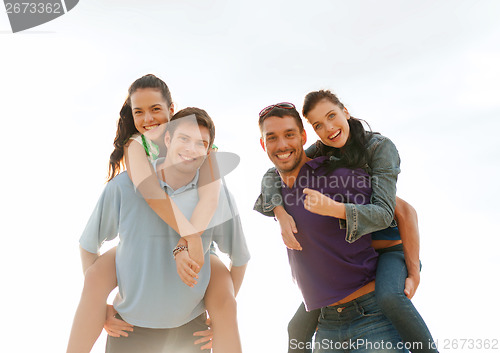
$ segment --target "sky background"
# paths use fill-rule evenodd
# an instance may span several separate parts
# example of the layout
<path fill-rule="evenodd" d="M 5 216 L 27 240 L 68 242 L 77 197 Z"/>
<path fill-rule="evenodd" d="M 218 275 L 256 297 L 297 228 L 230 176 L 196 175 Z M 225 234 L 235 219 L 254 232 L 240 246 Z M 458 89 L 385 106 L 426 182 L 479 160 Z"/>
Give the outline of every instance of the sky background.
<path fill-rule="evenodd" d="M 499 228 L 500 126 L 500 1 L 421 0 L 417 1 L 225 1 L 221 0 L 145 1 L 112 1 L 84 0 L 63 17 L 27 31 L 12 34 L 6 13 L 0 10 L 0 97 L 2 122 L 5 129 L 0 140 L 2 197 L 1 228 L 3 253 L 0 260 L 3 288 L 0 297 L 3 331 L 0 347 L 1 352 L 64 352 L 83 282 L 77 242 L 104 186 L 119 111 L 131 82 L 146 73 L 154 73 L 168 83 L 178 110 L 189 105 L 206 109 L 217 126 L 216 143 L 221 149 L 239 154 L 242 163 L 226 179 L 237 200 L 252 257 L 238 300 L 240 331 L 245 352 L 286 352 L 286 325 L 302 299 L 292 280 L 277 223 L 251 210 L 260 189 L 260 177 L 271 164 L 260 147 L 257 114 L 264 106 L 281 101 L 293 101 L 301 111 L 303 97 L 310 91 L 325 88 L 335 91 L 353 116 L 367 120 L 373 129 L 389 137 L 397 145 L 402 161 L 397 193 L 418 210 L 421 238 L 422 282 L 413 300 L 437 341 L 441 352 L 452 351 L 452 339 L 496 339 L 500 351 L 499 308 L 497 304 L 500 236 Z M 453 352 L 491 352 L 476 344 Z M 103 335 L 92 352 L 103 352 Z M 308 125 L 308 145 L 317 139 Z"/>

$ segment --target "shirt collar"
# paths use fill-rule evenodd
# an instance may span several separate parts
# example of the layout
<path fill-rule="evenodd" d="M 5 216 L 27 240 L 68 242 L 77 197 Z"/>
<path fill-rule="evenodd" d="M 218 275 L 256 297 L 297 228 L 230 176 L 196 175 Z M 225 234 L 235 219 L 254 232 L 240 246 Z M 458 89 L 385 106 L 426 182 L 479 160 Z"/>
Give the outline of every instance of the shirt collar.
<path fill-rule="evenodd" d="M 303 165 L 306 165 L 313 170 L 315 170 L 321 167 L 325 161 L 329 159 L 327 156 L 322 156 L 315 158 L 308 161 Z M 275 171 L 279 176 L 279 173 L 277 169 L 275 169 Z"/>
<path fill-rule="evenodd" d="M 175 190 L 169 185 L 166 182 L 159 178 L 160 185 L 165 189 L 169 195 L 181 193 L 188 190 L 196 188 L 198 184 L 199 174 L 199 170 L 197 170 L 195 175 L 193 179 L 185 185 Z M 152 162 L 155 173 L 157 170 L 157 164 L 161 164 L 166 159 L 164 158 L 160 158 Z"/>
<path fill-rule="evenodd" d="M 305 163 L 307 165 L 312 169 L 315 170 L 321 167 L 325 161 L 329 159 L 329 158 L 325 156 L 322 156 L 312 159 Z"/>

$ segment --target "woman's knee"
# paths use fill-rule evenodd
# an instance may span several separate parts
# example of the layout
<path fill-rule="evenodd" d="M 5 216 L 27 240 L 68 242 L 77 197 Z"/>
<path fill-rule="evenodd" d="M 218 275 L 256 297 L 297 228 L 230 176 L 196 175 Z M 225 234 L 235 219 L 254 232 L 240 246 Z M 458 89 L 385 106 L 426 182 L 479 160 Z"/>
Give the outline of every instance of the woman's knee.
<path fill-rule="evenodd" d="M 109 294 L 116 286 L 116 274 L 108 269 L 104 270 L 100 263 L 95 263 L 88 268 L 85 274 L 84 285 L 84 291 L 90 291 L 96 294 Z"/>
<path fill-rule="evenodd" d="M 212 293 L 210 297 L 205 298 L 205 303 L 210 316 L 217 315 L 217 313 L 236 312 L 237 308 L 237 303 L 233 293 L 228 289 L 224 290 L 221 290 L 216 293 Z"/>
<path fill-rule="evenodd" d="M 383 290 L 376 290 L 375 295 L 376 293 L 376 301 L 378 305 L 383 312 L 391 311 L 392 310 L 396 310 L 400 307 L 405 304 L 405 302 L 409 300 L 403 292 L 399 292 Z"/>

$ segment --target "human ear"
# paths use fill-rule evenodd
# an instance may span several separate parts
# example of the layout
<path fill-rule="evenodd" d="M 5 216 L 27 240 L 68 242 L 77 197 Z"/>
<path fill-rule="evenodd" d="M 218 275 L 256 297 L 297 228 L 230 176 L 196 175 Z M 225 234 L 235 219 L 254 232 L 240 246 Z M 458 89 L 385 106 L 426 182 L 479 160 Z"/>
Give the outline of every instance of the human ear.
<path fill-rule="evenodd" d="M 264 151 L 266 151 L 265 144 L 262 137 L 260 139 L 261 148 L 262 147 Z"/>
<path fill-rule="evenodd" d="M 306 130 L 304 129 L 301 134 L 302 142 L 303 145 L 305 145 L 307 141 L 307 137 Z"/>
<path fill-rule="evenodd" d="M 347 119 L 350 119 L 350 115 L 347 109 L 347 108 L 344 107 L 343 111 L 345 111 L 343 112 L 347 115 Z"/>
<path fill-rule="evenodd" d="M 168 110 L 169 112 L 169 119 L 167 120 L 171 121 L 170 120 L 174 114 L 174 104 L 172 103 L 169 108 Z"/>
<path fill-rule="evenodd" d="M 168 131 L 166 131 L 164 141 L 167 148 L 169 147 L 171 141 L 170 132 Z"/>

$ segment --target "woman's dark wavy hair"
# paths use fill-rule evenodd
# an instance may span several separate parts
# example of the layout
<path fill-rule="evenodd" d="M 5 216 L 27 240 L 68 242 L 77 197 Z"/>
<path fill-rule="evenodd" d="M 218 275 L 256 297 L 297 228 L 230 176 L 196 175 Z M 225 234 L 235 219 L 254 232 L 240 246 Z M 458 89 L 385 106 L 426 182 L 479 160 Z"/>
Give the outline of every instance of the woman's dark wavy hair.
<path fill-rule="evenodd" d="M 117 123 L 117 130 L 113 145 L 114 145 L 114 149 L 110 156 L 108 172 L 108 182 L 116 176 L 122 170 L 124 155 L 124 147 L 132 136 L 138 132 L 135 126 L 132 111 L 130 97 L 137 89 L 151 88 L 159 91 L 166 102 L 169 109 L 172 104 L 172 100 L 170 90 L 164 81 L 152 74 L 148 74 L 143 76 L 132 83 L 128 90 L 128 95 L 120 111 L 120 117 Z"/>
<path fill-rule="evenodd" d="M 313 158 L 320 156 L 329 156 L 330 160 L 326 161 L 329 171 L 340 167 L 353 168 L 366 168 L 368 162 L 367 143 L 373 133 L 368 123 L 366 121 L 350 116 L 348 122 L 350 130 L 349 137 L 345 145 L 341 148 L 336 148 L 328 146 L 319 140 L 316 142 L 315 151 Z M 321 90 L 308 93 L 305 98 L 302 113 L 307 120 L 307 114 L 321 101 L 325 99 L 336 105 L 341 109 L 344 109 L 344 105 L 340 101 L 337 96 L 328 90 Z M 362 122 L 366 123 L 370 130 L 367 132 L 363 126 Z"/>

